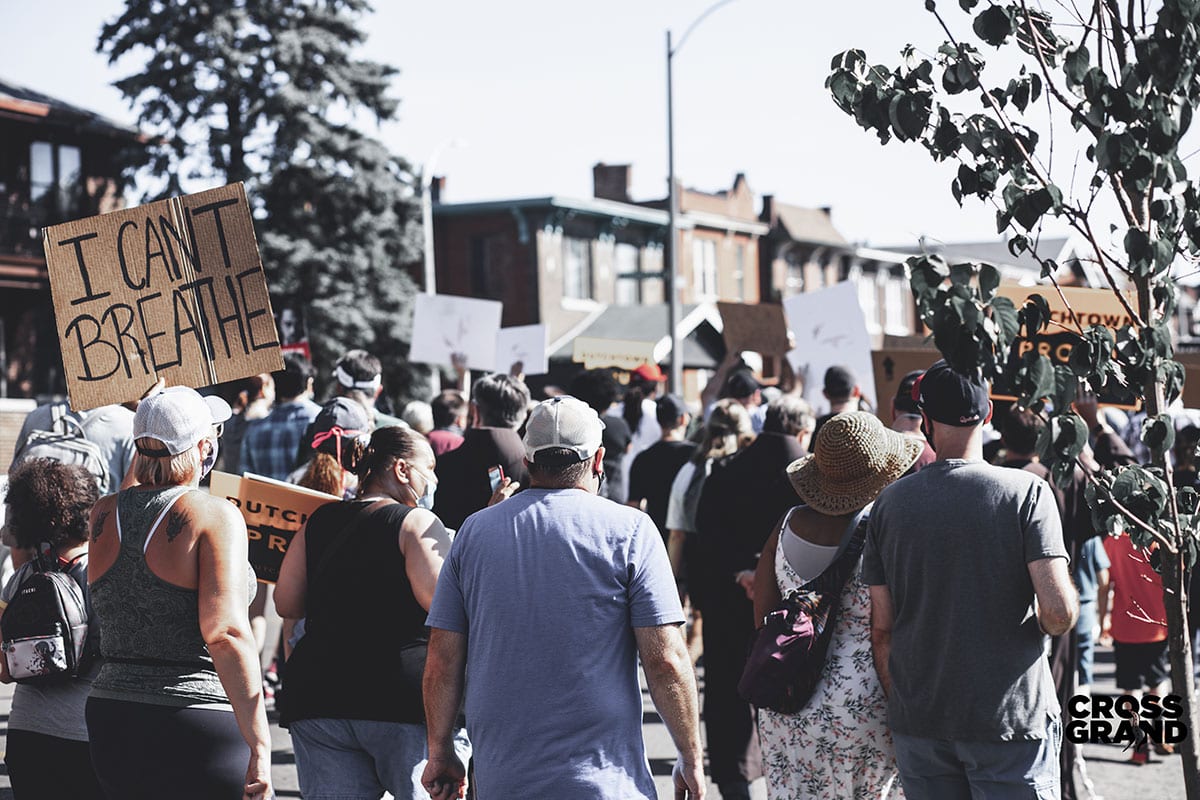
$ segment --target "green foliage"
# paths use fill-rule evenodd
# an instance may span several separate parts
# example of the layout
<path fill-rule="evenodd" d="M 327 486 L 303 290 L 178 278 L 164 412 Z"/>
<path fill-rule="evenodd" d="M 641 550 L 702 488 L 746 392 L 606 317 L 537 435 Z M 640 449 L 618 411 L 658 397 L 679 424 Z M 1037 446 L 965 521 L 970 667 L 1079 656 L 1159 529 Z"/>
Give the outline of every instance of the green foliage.
<path fill-rule="evenodd" d="M 152 135 L 151 162 L 144 179 L 158 182 L 148 200 L 225 182 L 244 181 L 256 210 L 259 238 L 274 304 L 304 306 L 317 365 L 326 373 L 343 351 L 358 346 L 375 352 L 385 364 L 385 385 L 393 391 L 404 390 L 412 379 L 405 359 L 415 285 L 404 269 L 420 261 L 420 215 L 411 168 L 363 130 L 362 122 L 394 119 L 399 102 L 387 94 L 395 68 L 352 57 L 365 37 L 358 23 L 369 8 L 365 0 L 128 0 L 120 17 L 103 27 L 98 48 L 114 63 L 131 53 L 146 60 L 116 85 L 138 110 L 140 127 Z"/>
<path fill-rule="evenodd" d="M 958 163 L 949 190 L 960 205 L 974 197 L 995 205 L 998 231 L 1008 234 L 1012 255 L 1029 254 L 1042 264 L 1042 278 L 1054 281 L 1059 265 L 1036 252 L 1041 226 L 1052 217 L 1072 227 L 1095 250 L 1095 264 L 1113 286 L 1125 282 L 1133 299 L 1122 298 L 1132 323 L 1113 330 L 1071 318 L 1052 322 L 1048 304 L 1036 294 L 1017 308 L 996 295 L 998 272 L 987 264 L 949 264 L 932 254 L 908 260 L 909 276 L 919 315 L 943 356 L 959 371 L 1003 378 L 1019 397 L 1018 404 L 1048 418 L 1037 450 L 1059 483 L 1071 480 L 1090 431 L 1071 406 L 1080 390 L 1129 393 L 1143 401 L 1149 415 L 1141 434 L 1153 457 L 1153 466 L 1133 466 L 1097 474 L 1087 490 L 1097 527 L 1108 532 L 1130 531 L 1136 543 L 1196 558 L 1200 496 L 1190 488 L 1173 495 L 1169 456 L 1175 430 L 1164 409 L 1183 391 L 1183 368 L 1174 358 L 1171 334 L 1177 296 L 1170 269 L 1183 257 L 1200 257 L 1200 190 L 1191 180 L 1178 150 L 1200 98 L 1200 1 L 1165 0 L 1149 13 L 1135 4 L 1097 3 L 1083 10 L 1081 19 L 1069 4 L 1054 7 L 1061 20 L 1021 2 L 960 1 L 946 13 L 966 12 L 957 36 L 936 1 L 924 5 L 945 33 L 945 41 L 932 52 L 905 45 L 897 67 L 873 64 L 861 49 L 834 56 L 827 85 L 836 104 L 884 144 L 894 139 L 919 144 L 933 160 Z M 1042 120 L 1055 109 L 1090 140 L 1078 157 L 1056 155 L 1083 175 L 1062 186 L 1052 178 L 1053 135 L 1043 140 L 1030 118 L 1036 110 Z M 1067 363 L 1055 363 L 1036 348 L 1010 357 L 1012 340 L 1046 332 L 1072 347 Z M 1092 210 L 1099 193 L 1109 191 L 1122 216 L 1111 240 L 1098 240 Z M 1015 75 L 994 75 L 978 48 L 1005 48 L 1023 60 Z"/>
<path fill-rule="evenodd" d="M 949 265 L 938 255 L 911 257 L 906 264 L 921 321 L 934 332 L 935 341 L 948 362 L 964 373 L 980 372 L 989 379 L 998 375 L 1019 327 L 1018 315 L 1009 299 L 996 295 L 1000 274 L 993 266 L 968 263 Z"/>

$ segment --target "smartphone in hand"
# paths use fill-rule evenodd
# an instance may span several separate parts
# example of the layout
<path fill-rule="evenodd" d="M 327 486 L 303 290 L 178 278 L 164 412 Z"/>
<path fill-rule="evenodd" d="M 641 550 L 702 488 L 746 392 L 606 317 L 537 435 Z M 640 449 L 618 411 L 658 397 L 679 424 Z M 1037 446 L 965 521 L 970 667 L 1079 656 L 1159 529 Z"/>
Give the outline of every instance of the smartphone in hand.
<path fill-rule="evenodd" d="M 489 482 L 491 490 L 493 493 L 499 489 L 504 479 L 504 471 L 500 465 L 496 465 L 488 469 Z"/>

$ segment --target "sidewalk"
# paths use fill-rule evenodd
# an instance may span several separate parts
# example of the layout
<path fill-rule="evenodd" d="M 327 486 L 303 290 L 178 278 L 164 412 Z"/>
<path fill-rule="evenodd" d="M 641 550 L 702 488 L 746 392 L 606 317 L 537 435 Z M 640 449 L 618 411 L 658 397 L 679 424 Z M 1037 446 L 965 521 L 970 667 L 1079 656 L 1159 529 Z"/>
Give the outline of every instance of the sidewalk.
<path fill-rule="evenodd" d="M 1085 745 L 1088 772 L 1098 797 L 1104 800 L 1184 800 L 1185 796 L 1178 756 L 1157 757 L 1149 764 L 1140 767 L 1127 764 L 1128 755 L 1117 745 Z M 648 755 L 660 798 L 667 800 L 673 796 L 670 777 L 675 755 L 673 744 L 652 703 L 643 681 L 644 734 Z M 273 722 L 271 730 L 273 745 L 272 763 L 277 796 L 281 798 L 300 798 L 290 737 Z M 1116 694 L 1112 653 L 1111 648 L 1098 648 L 1096 659 L 1096 685 L 1093 690 L 1098 694 Z M 0 751 L 7 731 L 7 722 L 13 686 L 0 684 Z M 0 800 L 13 800 L 6 773 L 0 762 Z M 752 798 L 766 800 L 765 782 L 761 780 L 752 785 Z M 716 788 L 710 784 L 710 797 L 717 798 Z"/>
<path fill-rule="evenodd" d="M 1184 800 L 1185 792 L 1179 756 L 1151 756 L 1152 760 L 1149 764 L 1138 766 L 1128 763 L 1129 752 L 1123 750 L 1123 745 L 1084 745 L 1084 754 L 1088 774 L 1095 786 L 1096 797 L 1107 800 Z M 1115 683 L 1115 666 L 1111 647 L 1096 647 L 1095 675 L 1096 679 L 1093 694 L 1120 695 Z M 1197 736 L 1200 732 L 1192 730 L 1188 736 Z M 1081 800 L 1086 800 L 1086 796 L 1081 794 Z"/>

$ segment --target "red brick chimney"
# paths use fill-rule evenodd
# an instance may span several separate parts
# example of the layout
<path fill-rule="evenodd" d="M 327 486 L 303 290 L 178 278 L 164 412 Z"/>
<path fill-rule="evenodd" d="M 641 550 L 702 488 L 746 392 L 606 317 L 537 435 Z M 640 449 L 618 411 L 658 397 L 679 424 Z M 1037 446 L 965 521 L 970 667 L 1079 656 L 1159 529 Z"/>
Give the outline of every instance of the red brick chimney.
<path fill-rule="evenodd" d="M 621 202 L 630 202 L 628 193 L 631 173 L 631 165 L 607 165 L 603 163 L 598 163 L 593 167 L 594 197 Z"/>

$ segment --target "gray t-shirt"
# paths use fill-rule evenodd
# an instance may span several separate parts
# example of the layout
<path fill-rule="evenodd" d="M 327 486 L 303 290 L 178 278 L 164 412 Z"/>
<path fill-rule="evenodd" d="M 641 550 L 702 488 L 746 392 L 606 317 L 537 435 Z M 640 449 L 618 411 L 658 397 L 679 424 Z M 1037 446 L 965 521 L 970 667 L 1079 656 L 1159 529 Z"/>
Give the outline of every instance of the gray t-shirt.
<path fill-rule="evenodd" d="M 889 665 L 893 686 L 888 705 L 889 727 L 900 734 L 940 739 L 985 741 L 1044 738 L 1047 719 L 1060 713 L 1041 633 L 1033 610 L 1034 592 L 1027 563 L 1044 558 L 1068 558 L 1057 509 L 1048 483 L 1031 473 L 968 460 L 940 460 L 886 488 L 875 502 L 870 518 L 864 553 L 863 580 L 870 585 L 887 585 L 895 610 Z"/>
<path fill-rule="evenodd" d="M 684 618 L 662 538 L 650 518 L 641 512 L 578 490 L 529 489 L 468 517 L 458 532 L 440 576 L 427 624 L 467 635 L 466 714 L 469 735 L 475 747 L 476 784 L 482 797 L 653 798 L 657 796 L 642 741 L 642 698 L 639 686 L 634 628 L 681 624 Z"/>
<path fill-rule="evenodd" d="M 85 720 L 85 706 L 94 680 L 101 666 L 97 660 L 86 676 L 50 685 L 15 684 L 8 725 L 11 730 L 21 730 L 70 740 L 87 742 L 89 738 Z M 21 584 L 34 568 L 32 563 L 25 563 L 0 591 L 0 608 L 7 606 Z M 87 556 L 83 555 L 73 566 L 71 574 L 87 596 Z M 96 618 L 93 613 L 89 619 L 89 637 L 99 636 Z"/>

